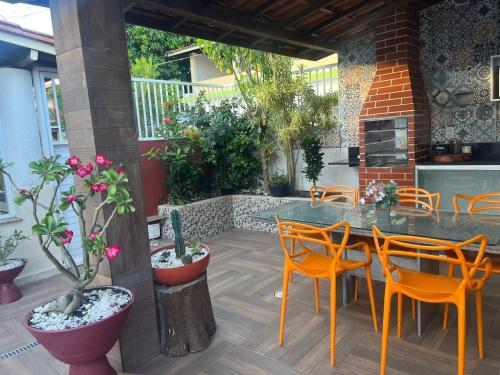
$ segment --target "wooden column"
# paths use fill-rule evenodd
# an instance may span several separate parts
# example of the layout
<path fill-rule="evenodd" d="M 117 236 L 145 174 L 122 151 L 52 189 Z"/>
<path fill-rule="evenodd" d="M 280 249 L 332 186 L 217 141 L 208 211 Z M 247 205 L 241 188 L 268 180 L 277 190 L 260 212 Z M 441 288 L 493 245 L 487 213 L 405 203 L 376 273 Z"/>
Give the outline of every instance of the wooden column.
<path fill-rule="evenodd" d="M 143 190 L 134 113 L 122 2 L 118 0 L 51 0 L 50 5 L 53 25 L 59 77 L 61 82 L 62 98 L 70 151 L 83 159 L 89 159 L 92 155 L 101 154 L 123 164 L 129 176 L 136 212 L 117 216 L 108 229 L 107 241 L 123 247 L 119 258 L 103 265 L 103 275 L 110 277 L 113 284 L 128 287 L 136 292 L 136 300 L 120 339 L 121 357 L 124 371 L 133 371 L 148 363 L 159 354 L 159 349 L 146 219 L 143 201 Z M 111 214 L 105 211 L 104 216 Z"/>

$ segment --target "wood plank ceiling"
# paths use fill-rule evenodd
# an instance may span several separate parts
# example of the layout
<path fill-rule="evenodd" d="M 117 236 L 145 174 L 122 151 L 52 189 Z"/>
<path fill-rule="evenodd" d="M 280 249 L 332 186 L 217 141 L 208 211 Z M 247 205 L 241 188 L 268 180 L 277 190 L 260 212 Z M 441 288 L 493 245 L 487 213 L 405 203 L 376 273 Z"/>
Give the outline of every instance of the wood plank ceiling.
<path fill-rule="evenodd" d="M 392 10 L 416 0 L 123 0 L 126 22 L 167 31 L 245 47 L 307 59 L 316 60 L 336 52 L 341 45 L 372 30 L 374 21 Z M 50 0 L 7 0 L 11 2 L 24 2 L 47 6 Z M 422 9 L 440 0 L 421 0 L 416 2 Z"/>

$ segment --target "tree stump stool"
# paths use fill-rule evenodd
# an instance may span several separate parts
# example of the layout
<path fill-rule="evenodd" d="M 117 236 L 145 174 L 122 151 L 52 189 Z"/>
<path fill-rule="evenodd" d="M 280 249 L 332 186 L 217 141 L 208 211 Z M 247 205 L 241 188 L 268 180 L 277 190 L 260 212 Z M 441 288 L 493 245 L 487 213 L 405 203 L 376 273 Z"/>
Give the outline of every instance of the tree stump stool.
<path fill-rule="evenodd" d="M 160 333 L 160 350 L 162 354 L 171 357 L 181 356 L 190 353 L 204 350 L 210 343 L 210 337 L 217 331 L 209 293 L 206 272 L 198 278 L 190 283 L 174 286 L 166 286 L 155 284 L 154 288 L 155 294 L 158 322 Z"/>

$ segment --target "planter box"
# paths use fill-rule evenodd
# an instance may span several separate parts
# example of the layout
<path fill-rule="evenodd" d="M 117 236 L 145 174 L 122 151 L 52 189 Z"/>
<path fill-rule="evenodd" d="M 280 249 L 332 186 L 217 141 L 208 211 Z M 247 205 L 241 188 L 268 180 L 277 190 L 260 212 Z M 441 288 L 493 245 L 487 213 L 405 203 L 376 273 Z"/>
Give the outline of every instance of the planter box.
<path fill-rule="evenodd" d="M 196 240 L 200 240 L 212 237 L 222 232 L 234 229 L 244 229 L 253 231 L 276 232 L 275 224 L 271 223 L 254 220 L 249 217 L 250 214 L 297 200 L 309 200 L 309 198 L 286 197 L 282 198 L 259 195 L 240 195 L 229 195 L 212 198 L 180 206 L 166 205 L 160 205 L 157 212 L 161 215 L 166 215 L 168 218 L 163 221 L 162 236 L 173 240 L 174 236 L 170 219 L 170 213 L 173 209 L 177 209 L 182 220 L 182 233 L 185 241 Z"/>

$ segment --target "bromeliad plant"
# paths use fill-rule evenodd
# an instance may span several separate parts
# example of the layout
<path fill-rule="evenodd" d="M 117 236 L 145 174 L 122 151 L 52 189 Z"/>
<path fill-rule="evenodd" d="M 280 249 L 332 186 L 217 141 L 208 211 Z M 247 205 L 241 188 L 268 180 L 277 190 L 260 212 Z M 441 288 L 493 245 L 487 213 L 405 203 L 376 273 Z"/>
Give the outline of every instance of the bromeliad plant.
<path fill-rule="evenodd" d="M 365 191 L 366 198 L 371 199 L 377 208 L 381 208 L 386 209 L 396 205 L 399 201 L 399 196 L 397 192 L 398 186 L 392 179 L 389 183 L 377 182 L 373 179 L 368 185 Z M 360 203 L 364 203 L 363 201 Z"/>
<path fill-rule="evenodd" d="M 0 236 L 0 266 L 7 264 L 7 259 L 13 252 L 24 240 L 28 239 L 28 237 L 24 235 L 22 231 L 15 230 L 5 241 L 2 241 Z"/>
<path fill-rule="evenodd" d="M 0 172 L 8 178 L 18 194 L 15 199 L 16 204 L 21 205 L 27 202 L 31 202 L 34 222 L 32 232 L 37 238 L 42 251 L 62 274 L 72 282 L 74 288 L 57 299 L 57 307 L 52 310 L 70 315 L 84 302 L 84 290 L 96 277 L 100 264 L 106 257 L 111 260 L 117 257 L 121 250 L 118 246 L 106 243 L 105 236 L 106 230 L 116 214 L 123 214 L 134 211 L 127 175 L 123 169 L 113 167 L 113 162 L 101 155 L 96 155 L 92 162 L 84 163 L 76 156 L 72 156 L 64 164 L 59 161 L 59 155 L 31 162 L 29 166 L 33 174 L 39 178 L 39 183 L 28 189 L 17 187 L 8 169 L 11 165 L 0 160 Z M 79 217 L 83 243 L 83 270 L 78 267 L 67 246 L 72 240 L 74 234 L 69 228 L 63 217 L 63 212 L 70 209 Z M 73 184 L 67 191 L 61 191 L 62 184 L 68 178 L 73 178 L 73 174 L 82 180 L 80 192 Z M 47 204 L 42 202 L 41 194 L 49 186 L 54 187 Z M 109 207 L 111 212 L 106 221 L 100 218 L 104 207 Z M 68 267 L 53 253 L 59 250 Z M 94 205 L 91 198 L 100 195 L 101 201 Z M 95 256 L 95 262 L 91 262 L 91 256 Z"/>

